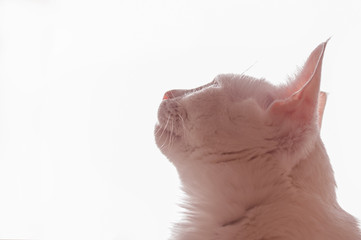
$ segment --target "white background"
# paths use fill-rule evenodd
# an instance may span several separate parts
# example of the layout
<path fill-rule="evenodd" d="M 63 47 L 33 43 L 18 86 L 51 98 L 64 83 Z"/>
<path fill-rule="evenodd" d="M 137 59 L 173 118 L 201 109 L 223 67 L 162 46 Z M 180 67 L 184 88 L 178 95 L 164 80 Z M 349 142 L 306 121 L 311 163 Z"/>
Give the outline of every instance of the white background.
<path fill-rule="evenodd" d="M 120 240 L 167 239 L 169 223 L 177 218 L 178 179 L 174 168 L 160 153 L 154 144 L 153 131 L 158 106 L 165 91 L 174 88 L 193 88 L 211 81 L 219 73 L 240 73 L 255 63 L 248 74 L 266 78 L 273 82 L 282 82 L 303 62 L 314 47 L 331 36 L 324 59 L 322 89 L 330 93 L 324 118 L 322 135 L 333 164 L 339 189 L 338 194 L 341 205 L 349 212 L 361 219 L 361 163 L 360 150 L 361 122 L 360 105 L 361 5 L 359 0 L 349 1 L 304 0 L 272 1 L 245 0 L 241 1 L 112 0 L 0 0 L 0 238 L 65 239 L 115 239 Z"/>

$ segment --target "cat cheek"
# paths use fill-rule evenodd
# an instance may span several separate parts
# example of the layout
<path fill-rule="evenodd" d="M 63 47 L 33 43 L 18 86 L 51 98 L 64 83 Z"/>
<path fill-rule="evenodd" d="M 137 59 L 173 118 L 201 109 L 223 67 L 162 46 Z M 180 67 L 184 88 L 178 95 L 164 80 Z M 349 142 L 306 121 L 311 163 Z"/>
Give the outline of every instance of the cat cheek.
<path fill-rule="evenodd" d="M 264 111 L 255 100 L 249 99 L 250 100 L 245 100 L 240 104 L 235 104 L 227 108 L 227 115 L 230 121 L 231 122 L 237 124 L 242 124 L 242 122 L 259 122 L 264 116 Z"/>

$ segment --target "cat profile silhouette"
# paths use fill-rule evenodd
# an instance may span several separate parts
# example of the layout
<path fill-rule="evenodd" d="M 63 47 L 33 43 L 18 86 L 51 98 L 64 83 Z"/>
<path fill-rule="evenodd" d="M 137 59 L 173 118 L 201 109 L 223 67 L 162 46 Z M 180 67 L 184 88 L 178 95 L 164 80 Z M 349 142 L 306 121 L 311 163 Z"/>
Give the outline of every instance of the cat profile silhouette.
<path fill-rule="evenodd" d="M 335 181 L 329 159 L 320 136 L 321 123 L 327 95 L 320 90 L 322 63 L 327 41 L 315 48 L 298 74 L 286 84 L 278 86 L 273 85 L 263 79 L 257 79 L 246 75 L 226 74 L 218 75 L 211 83 L 195 89 L 187 90 L 173 90 L 166 92 L 158 110 L 158 122 L 155 128 L 156 143 L 162 152 L 176 167 L 186 196 L 182 205 L 185 210 L 184 219 L 175 225 L 171 239 L 180 240 L 351 240 L 361 239 L 357 220 L 341 208 L 336 200 Z"/>

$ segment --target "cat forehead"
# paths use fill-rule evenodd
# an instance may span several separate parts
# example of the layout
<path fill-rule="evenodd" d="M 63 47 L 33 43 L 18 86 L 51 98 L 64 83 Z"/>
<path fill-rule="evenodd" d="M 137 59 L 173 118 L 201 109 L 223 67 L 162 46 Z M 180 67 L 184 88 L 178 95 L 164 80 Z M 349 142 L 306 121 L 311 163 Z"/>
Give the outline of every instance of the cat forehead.
<path fill-rule="evenodd" d="M 223 87 L 228 88 L 235 89 L 240 91 L 251 92 L 255 92 L 272 91 L 276 87 L 265 80 L 252 77 L 246 75 L 232 74 L 221 74 L 217 76 L 216 75 L 215 81 L 221 84 Z"/>
<path fill-rule="evenodd" d="M 219 74 L 214 80 L 219 83 L 226 92 L 234 99 L 244 99 L 251 98 L 255 99 L 264 106 L 264 102 L 269 102 L 276 98 L 279 89 L 275 86 L 268 82 L 263 79 L 259 79 L 245 75 L 229 74 Z"/>

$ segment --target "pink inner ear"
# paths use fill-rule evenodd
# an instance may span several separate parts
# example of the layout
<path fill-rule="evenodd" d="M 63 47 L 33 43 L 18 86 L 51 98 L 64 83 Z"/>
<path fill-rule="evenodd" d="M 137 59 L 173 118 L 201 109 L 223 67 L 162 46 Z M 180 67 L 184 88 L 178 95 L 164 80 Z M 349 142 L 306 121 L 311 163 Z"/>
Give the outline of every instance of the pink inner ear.
<path fill-rule="evenodd" d="M 294 92 L 290 96 L 285 99 L 279 100 L 274 102 L 270 107 L 270 111 L 278 115 L 288 118 L 293 119 L 299 122 L 309 122 L 317 118 L 317 113 L 320 84 L 322 65 L 322 63 L 324 52 L 327 42 L 324 42 L 317 47 L 310 55 L 305 64 L 302 70 L 295 80 L 291 85 L 287 87 L 286 91 Z"/>
<path fill-rule="evenodd" d="M 326 45 L 327 45 L 327 41 L 326 41 L 315 48 L 308 58 L 303 68 L 295 80 L 293 89 L 294 93 L 304 91 L 309 91 L 313 89 L 316 95 L 317 94 L 318 95 L 320 85 L 320 81 L 322 66 L 322 62 L 325 49 Z M 307 86 L 312 84 L 312 87 Z"/>

